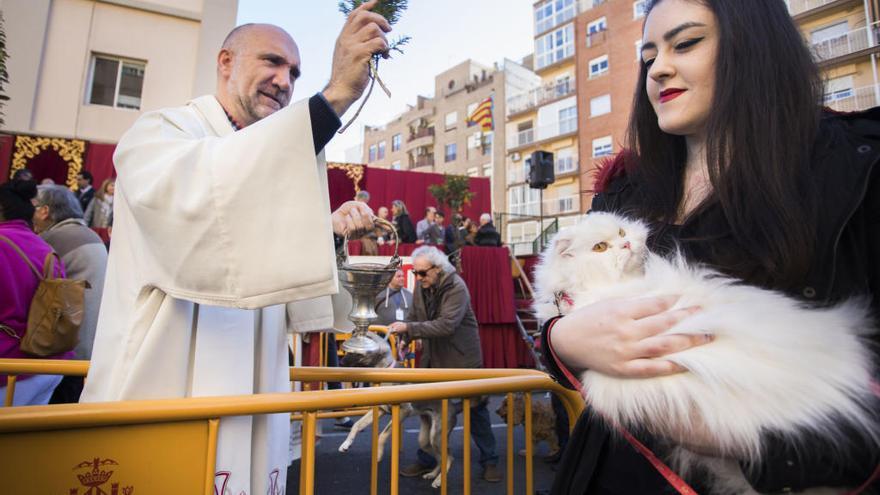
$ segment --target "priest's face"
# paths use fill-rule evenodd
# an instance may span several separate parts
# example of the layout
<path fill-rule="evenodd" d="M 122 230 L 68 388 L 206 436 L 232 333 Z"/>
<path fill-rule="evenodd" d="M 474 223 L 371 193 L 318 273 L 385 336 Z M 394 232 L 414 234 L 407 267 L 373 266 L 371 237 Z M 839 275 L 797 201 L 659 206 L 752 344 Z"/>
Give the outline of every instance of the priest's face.
<path fill-rule="evenodd" d="M 232 108 L 226 108 L 240 125 L 247 126 L 262 119 L 287 106 L 290 102 L 295 82 L 300 74 L 300 56 L 297 46 L 293 40 L 283 29 L 269 25 L 255 25 L 239 28 L 242 32 L 222 49 L 218 61 L 220 77 L 220 87 L 218 93 L 225 94 L 226 98 L 221 98 L 221 103 Z"/>

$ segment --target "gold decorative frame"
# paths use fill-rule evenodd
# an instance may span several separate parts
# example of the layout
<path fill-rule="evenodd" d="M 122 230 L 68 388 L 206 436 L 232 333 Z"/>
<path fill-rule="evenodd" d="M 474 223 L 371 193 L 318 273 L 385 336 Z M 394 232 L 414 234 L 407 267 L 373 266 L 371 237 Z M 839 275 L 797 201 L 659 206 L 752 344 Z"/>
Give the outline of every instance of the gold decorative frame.
<path fill-rule="evenodd" d="M 76 178 L 82 169 L 86 143 L 84 140 L 27 136 L 20 135 L 15 137 L 13 154 L 10 169 L 10 177 L 18 170 L 26 168 L 28 161 L 50 147 L 55 150 L 68 165 L 66 185 L 73 190 L 78 189 Z"/>
<path fill-rule="evenodd" d="M 353 181 L 355 193 L 361 192 L 360 184 L 364 176 L 364 165 L 347 163 L 328 163 L 327 166 L 328 170 L 333 169 L 343 170 L 348 178 Z"/>

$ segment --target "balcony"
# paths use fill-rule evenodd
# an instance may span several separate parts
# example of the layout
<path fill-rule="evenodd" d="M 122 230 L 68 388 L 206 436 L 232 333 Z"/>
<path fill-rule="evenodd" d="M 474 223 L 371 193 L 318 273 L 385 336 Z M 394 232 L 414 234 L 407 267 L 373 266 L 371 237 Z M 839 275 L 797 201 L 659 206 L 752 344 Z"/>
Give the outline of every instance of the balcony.
<path fill-rule="evenodd" d="M 607 38 L 607 32 L 604 28 L 603 30 L 591 33 L 587 35 L 586 44 L 587 48 L 597 46 L 604 43 Z"/>
<path fill-rule="evenodd" d="M 552 199 L 544 200 L 543 207 L 543 212 L 544 216 L 552 216 L 576 213 L 580 212 L 580 195 L 571 195 Z"/>
<path fill-rule="evenodd" d="M 549 103 L 569 96 L 575 94 L 575 82 L 571 80 L 566 80 L 561 82 L 546 85 L 512 97 L 507 100 L 507 115 L 511 116 L 529 111 Z"/>
<path fill-rule="evenodd" d="M 565 136 L 576 134 L 578 129 L 576 117 L 571 117 L 548 125 L 522 131 L 515 134 L 507 143 L 507 152 L 520 151 L 524 148 L 556 139 Z"/>
<path fill-rule="evenodd" d="M 435 135 L 435 131 L 433 127 L 429 127 L 427 128 L 421 128 L 414 132 L 411 132 L 407 140 L 408 144 L 415 140 L 425 137 L 432 137 Z"/>
<path fill-rule="evenodd" d="M 811 50 L 817 63 L 823 63 L 869 49 L 877 45 L 878 23 L 875 23 L 868 26 L 851 31 L 839 36 L 817 42 L 811 44 Z"/>
<path fill-rule="evenodd" d="M 790 14 L 793 18 L 797 16 L 828 5 L 839 2 L 841 0 L 786 0 Z"/>
<path fill-rule="evenodd" d="M 507 185 L 510 186 L 527 182 L 527 173 L 524 166 L 520 165 L 515 168 L 507 170 Z"/>
<path fill-rule="evenodd" d="M 880 105 L 880 85 L 873 85 L 837 92 L 832 95 L 826 95 L 825 100 L 825 104 L 831 109 L 842 112 L 851 112 L 860 111 Z"/>
<path fill-rule="evenodd" d="M 435 162 L 433 155 L 423 155 L 415 158 L 412 162 L 411 168 L 429 167 L 433 167 Z"/>

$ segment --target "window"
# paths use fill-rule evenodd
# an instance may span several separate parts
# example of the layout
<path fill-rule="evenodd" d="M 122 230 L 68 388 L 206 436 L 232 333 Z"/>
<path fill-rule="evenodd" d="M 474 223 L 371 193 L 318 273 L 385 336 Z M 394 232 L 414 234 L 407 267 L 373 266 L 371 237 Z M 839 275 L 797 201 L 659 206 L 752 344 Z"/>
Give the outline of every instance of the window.
<path fill-rule="evenodd" d="M 493 139 L 494 133 L 490 131 L 491 132 L 484 132 L 482 139 L 482 152 L 483 156 L 492 154 L 493 144 Z"/>
<path fill-rule="evenodd" d="M 599 157 L 611 155 L 613 151 L 613 145 L 611 136 L 608 136 L 600 138 L 594 139 L 592 142 L 593 153 L 593 157 Z"/>
<path fill-rule="evenodd" d="M 587 33 L 588 35 L 607 30 L 607 24 L 606 17 L 602 17 L 587 24 Z"/>
<path fill-rule="evenodd" d="M 536 39 L 536 69 L 540 69 L 572 56 L 574 53 L 574 26 L 569 24 Z"/>
<path fill-rule="evenodd" d="M 376 160 L 377 150 L 377 146 L 375 145 L 370 145 L 369 149 L 369 153 L 368 162 L 372 162 Z"/>
<path fill-rule="evenodd" d="M 509 209 L 512 214 L 523 215 L 533 215 L 537 216 L 539 213 L 539 198 L 540 193 L 538 189 L 532 189 L 525 185 L 520 185 L 509 188 Z M 535 237 L 532 237 L 529 242 Z"/>
<path fill-rule="evenodd" d="M 854 96 L 853 83 L 853 76 L 845 76 L 828 80 L 826 84 L 824 98 L 825 103 L 830 103 L 852 97 Z"/>
<path fill-rule="evenodd" d="M 577 110 L 576 106 L 564 108 L 559 110 L 559 134 L 564 134 L 576 131 L 577 129 Z"/>
<path fill-rule="evenodd" d="M 87 100 L 89 104 L 104 105 L 119 108 L 140 109 L 146 63 L 111 57 L 94 55 L 92 60 L 89 89 Z"/>
<path fill-rule="evenodd" d="M 467 169 L 466 175 L 470 177 L 475 177 L 479 175 L 479 168 L 475 167 L 473 167 Z"/>
<path fill-rule="evenodd" d="M 396 134 L 392 137 L 392 152 L 395 152 L 400 150 L 401 146 L 401 143 L 402 137 L 400 133 Z"/>
<path fill-rule="evenodd" d="M 555 95 L 556 98 L 560 98 L 567 95 L 573 91 L 574 91 L 574 87 L 572 83 L 572 77 L 569 73 L 565 75 L 556 78 Z"/>
<path fill-rule="evenodd" d="M 577 168 L 577 161 L 574 155 L 574 149 L 569 147 L 558 150 L 556 153 L 555 173 L 559 175 L 574 172 Z"/>
<path fill-rule="evenodd" d="M 610 113 L 611 109 L 611 97 L 608 93 L 591 99 L 590 104 L 590 113 L 591 117 L 593 117 Z"/>
<path fill-rule="evenodd" d="M 457 147 L 456 143 L 452 143 L 445 146 L 445 162 L 450 162 L 456 160 L 457 152 Z"/>
<path fill-rule="evenodd" d="M 380 160 L 384 159 L 385 155 L 386 146 L 386 142 L 385 141 L 381 141 L 378 145 L 378 152 L 377 159 Z"/>
<path fill-rule="evenodd" d="M 589 61 L 589 76 L 591 79 L 607 73 L 609 68 L 608 57 L 607 55 L 603 55 Z"/>
<path fill-rule="evenodd" d="M 397 160 L 391 163 L 391 169 L 396 170 L 401 170 L 401 161 L 399 160 Z"/>
<path fill-rule="evenodd" d="M 476 102 L 468 105 L 466 111 L 466 121 L 468 128 L 477 124 L 469 119 L 473 114 L 480 102 Z"/>
<path fill-rule="evenodd" d="M 484 178 L 485 177 L 491 177 L 493 174 L 493 165 L 491 164 L 487 164 L 482 166 L 482 170 Z"/>
<path fill-rule="evenodd" d="M 811 43 L 816 44 L 846 36 L 849 31 L 848 22 L 844 21 L 839 23 L 834 24 L 811 31 Z"/>
<path fill-rule="evenodd" d="M 445 125 L 446 131 L 450 129 L 455 128 L 458 120 L 457 111 L 446 113 L 445 120 Z"/>
<path fill-rule="evenodd" d="M 638 19 L 646 15 L 646 9 L 647 5 L 645 0 L 638 0 L 633 2 L 633 19 Z"/>
<path fill-rule="evenodd" d="M 542 33 L 575 17 L 576 11 L 576 0 L 548 0 L 538 4 L 534 7 L 535 29 L 536 34 Z"/>

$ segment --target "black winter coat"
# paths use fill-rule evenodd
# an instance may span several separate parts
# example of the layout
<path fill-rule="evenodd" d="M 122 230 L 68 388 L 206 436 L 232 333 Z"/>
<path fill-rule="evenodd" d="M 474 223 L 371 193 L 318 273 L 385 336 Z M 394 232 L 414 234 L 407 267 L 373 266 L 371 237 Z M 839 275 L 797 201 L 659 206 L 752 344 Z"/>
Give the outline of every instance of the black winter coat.
<path fill-rule="evenodd" d="M 415 243 L 417 239 L 416 232 L 411 220 L 410 219 L 408 214 L 403 213 L 394 218 L 395 226 L 398 234 L 400 243 Z"/>
<path fill-rule="evenodd" d="M 865 112 L 845 115 L 825 114 L 815 146 L 811 169 L 821 200 L 815 260 L 803 286 L 785 291 L 791 296 L 813 302 L 835 302 L 854 295 L 870 294 L 875 315 L 880 316 L 880 162 L 880 111 L 880 107 Z M 579 421 L 568 444 L 553 487 L 553 494 L 672 494 L 676 492 L 645 458 L 588 412 Z M 749 481 L 759 493 L 798 491 L 817 486 L 858 487 L 866 481 L 880 462 L 880 451 L 860 439 L 851 437 L 850 458 L 842 461 L 834 448 L 818 439 L 796 450 L 783 439 L 769 439 L 764 464 L 752 471 L 744 470 Z M 593 201 L 593 210 L 626 213 L 636 202 L 637 187 L 624 175 L 614 178 Z M 688 259 L 711 263 L 706 257 L 708 251 L 696 241 L 689 243 L 694 237 L 686 225 L 679 230 L 669 229 L 672 239 L 654 239 L 652 249 L 678 241 Z M 698 224 L 723 225 L 723 214 L 718 207 L 711 207 L 699 215 Z M 573 388 L 563 376 L 557 363 L 547 358 L 550 373 L 564 385 Z M 644 433 L 638 438 L 662 457 L 663 447 Z M 875 482 L 865 493 L 880 493 L 880 482 Z M 542 335 L 543 348 L 548 350 L 547 324 Z M 708 493 L 697 483 L 691 486 L 701 494 Z"/>

